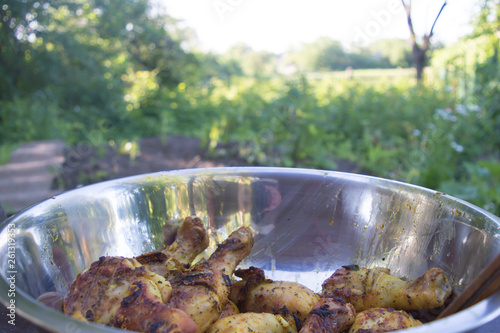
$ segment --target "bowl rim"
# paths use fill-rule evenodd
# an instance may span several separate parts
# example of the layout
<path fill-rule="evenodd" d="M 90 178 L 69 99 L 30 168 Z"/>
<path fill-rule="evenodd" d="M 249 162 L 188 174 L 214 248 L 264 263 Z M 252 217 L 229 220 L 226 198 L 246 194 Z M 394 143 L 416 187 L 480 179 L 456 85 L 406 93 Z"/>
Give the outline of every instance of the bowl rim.
<path fill-rule="evenodd" d="M 250 174 L 261 173 L 276 174 L 274 173 L 293 174 L 306 174 L 315 176 L 322 175 L 325 177 L 332 176 L 342 176 L 353 180 L 377 183 L 391 183 L 423 192 L 438 195 L 443 198 L 454 201 L 467 207 L 477 211 L 489 219 L 497 222 L 500 231 L 500 217 L 478 206 L 457 197 L 419 185 L 412 184 L 407 182 L 365 174 L 331 170 L 287 167 L 261 166 L 238 166 L 234 167 L 219 167 L 197 168 L 180 169 L 154 172 L 123 177 L 104 181 L 75 188 L 50 197 L 34 203 L 20 210 L 0 224 L 0 234 L 8 222 L 16 218 L 30 210 L 46 203 L 56 201 L 76 191 L 85 190 L 95 187 L 108 186 L 120 182 L 133 182 L 145 178 L 162 177 L 166 175 L 184 176 L 217 175 L 227 176 L 236 173 L 246 173 Z"/>
<path fill-rule="evenodd" d="M 220 167 L 185 169 L 155 172 L 119 178 L 88 185 L 67 191 L 29 206 L 21 210 L 0 224 L 0 235 L 3 234 L 9 224 L 14 223 L 16 219 L 40 207 L 53 204 L 71 193 L 84 189 L 88 189 L 112 186 L 121 182 L 129 182 L 134 183 L 142 180 L 168 176 L 193 177 L 213 175 L 224 176 L 247 174 L 296 174 L 350 179 L 358 181 L 369 182 L 375 186 L 385 183 L 389 183 L 431 194 L 436 194 L 476 211 L 488 219 L 493 221 L 500 227 L 500 218 L 489 212 L 471 203 L 444 193 L 420 186 L 400 181 L 362 174 L 328 170 L 284 167 L 246 166 L 242 167 Z M 75 319 L 59 311 L 46 306 L 40 306 L 41 303 L 20 289 L 16 289 L 15 294 L 16 315 L 20 315 L 36 325 L 50 331 L 65 332 L 125 332 L 120 329 Z M 493 304 L 500 304 L 500 291 L 488 298 L 468 308 L 448 317 L 418 327 L 397 331 L 402 332 L 422 333 L 431 331 L 447 331 L 452 327 L 457 327 L 457 332 L 465 332 L 483 325 L 500 316 L 500 307 L 492 308 Z M 0 303 L 7 307 L 11 298 L 7 298 L 7 292 L 10 286 L 3 271 L 0 280 Z M 500 238 L 500 232 L 496 237 Z"/>

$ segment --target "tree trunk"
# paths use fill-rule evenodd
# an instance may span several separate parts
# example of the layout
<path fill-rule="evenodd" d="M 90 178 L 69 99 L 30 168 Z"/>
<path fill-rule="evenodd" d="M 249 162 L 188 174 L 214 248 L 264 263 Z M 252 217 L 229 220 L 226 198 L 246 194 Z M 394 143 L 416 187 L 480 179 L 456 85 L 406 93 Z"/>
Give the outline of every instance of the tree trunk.
<path fill-rule="evenodd" d="M 438 19 L 447 3 L 447 1 L 445 0 L 439 12 L 436 17 L 429 33 L 429 34 L 424 35 L 423 41 L 420 46 L 417 41 L 411 17 L 411 0 L 409 2 L 405 2 L 405 0 L 401 0 L 407 16 L 407 23 L 410 31 L 410 35 L 412 47 L 412 52 L 414 63 L 416 70 L 416 78 L 418 83 L 422 82 L 423 77 L 423 73 L 426 62 L 426 52 L 428 51 L 430 44 L 430 40 L 432 36 L 435 25 Z"/>
<path fill-rule="evenodd" d="M 416 71 L 416 76 L 417 82 L 421 82 L 423 78 L 423 73 L 426 61 L 426 53 L 427 49 L 423 49 L 418 46 L 418 45 L 414 44 L 413 47 L 412 53 L 415 67 Z"/>

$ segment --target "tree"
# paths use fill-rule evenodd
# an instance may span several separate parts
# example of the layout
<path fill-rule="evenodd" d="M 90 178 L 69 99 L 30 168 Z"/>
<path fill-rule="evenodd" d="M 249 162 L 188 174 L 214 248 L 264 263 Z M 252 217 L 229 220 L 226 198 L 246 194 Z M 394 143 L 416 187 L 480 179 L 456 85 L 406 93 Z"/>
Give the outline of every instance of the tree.
<path fill-rule="evenodd" d="M 401 68 L 411 67 L 414 65 L 413 61 L 411 48 L 407 39 L 391 38 L 393 39 L 384 39 L 378 40 L 369 45 L 368 49 L 370 53 L 377 56 L 386 58 L 388 61 L 391 67 L 403 67 Z"/>
<path fill-rule="evenodd" d="M 44 57 L 45 51 L 37 46 L 37 37 L 44 35 L 43 27 L 49 23 L 49 11 L 58 9 L 59 1 L 44 1 L 28 0 L 24 1 L 10 0 L 4 0 L 0 6 L 0 100 L 8 100 L 19 95 L 20 91 L 30 94 L 39 89 L 39 87 L 47 82 L 48 72 L 42 64 L 37 62 L 39 56 Z"/>
<path fill-rule="evenodd" d="M 291 59 L 296 63 L 301 70 L 312 71 L 321 71 L 342 70 L 351 65 L 349 62 L 348 55 L 345 51 L 341 43 L 338 41 L 333 40 L 328 37 L 320 37 L 313 42 L 303 44 L 302 47 L 291 55 Z"/>
<path fill-rule="evenodd" d="M 237 71 L 237 67 L 234 62 L 238 63 L 241 70 L 245 75 L 254 76 L 268 76 L 275 73 L 276 59 L 276 55 L 266 51 L 260 51 L 254 50 L 249 46 L 243 43 L 238 43 L 227 50 L 220 58 L 221 61 L 229 64 L 233 63 L 232 67 Z"/>
<path fill-rule="evenodd" d="M 185 85 L 199 70 L 198 61 L 195 55 L 182 45 L 182 40 L 174 34 L 181 32 L 176 21 L 165 14 L 155 12 L 149 0 L 124 0 L 120 1 L 94 0 L 5 0 L 0 5 L 0 111 L 0 141 L 10 136 L 3 128 L 15 129 L 9 121 L 18 122 L 21 112 L 25 112 L 25 118 L 36 115 L 42 117 L 44 111 L 38 105 L 50 105 L 58 124 L 62 123 L 69 136 L 74 140 L 77 135 L 82 135 L 96 124 L 109 124 L 114 127 L 127 126 L 131 121 L 121 121 L 133 113 L 143 115 L 146 104 L 157 104 L 154 94 L 162 88 L 175 90 L 182 81 Z M 133 79 L 142 76 L 147 77 L 142 92 L 131 91 L 142 82 Z M 135 103 L 130 102 L 134 94 L 140 95 Z M 160 108 L 156 107 L 154 116 L 157 121 Z M 7 115 L 7 109 L 13 110 Z"/>
<path fill-rule="evenodd" d="M 440 10 L 437 15 L 431 28 L 428 34 L 424 34 L 422 42 L 419 44 L 417 40 L 415 32 L 413 26 L 413 22 L 411 17 L 412 5 L 411 0 L 405 1 L 406 0 L 401 0 L 406 12 L 407 17 L 407 21 L 410 32 L 410 39 L 412 46 L 412 52 L 414 63 L 416 70 L 416 77 L 418 82 L 422 82 L 421 81 L 423 77 L 423 72 L 427 59 L 427 53 L 429 49 L 430 45 L 430 39 L 432 38 L 435 25 L 443 10 L 447 3 L 447 1 L 445 0 Z"/>
<path fill-rule="evenodd" d="M 311 43 L 305 43 L 297 50 L 290 53 L 288 60 L 296 65 L 301 71 L 333 71 L 344 70 L 349 67 L 355 69 L 379 68 L 402 67 L 407 67 L 409 62 L 405 62 L 405 53 L 408 48 L 406 41 L 398 40 L 388 40 L 376 42 L 368 47 L 361 48 L 356 47 L 349 51 L 345 50 L 341 42 L 333 40 L 328 37 L 321 37 Z"/>
<path fill-rule="evenodd" d="M 474 29 L 472 33 L 468 38 L 474 38 L 486 35 L 495 35 L 500 29 L 500 3 L 498 0 L 494 1 L 482 0 L 482 3 L 480 5 L 480 11 L 477 17 L 473 19 L 473 25 Z"/>

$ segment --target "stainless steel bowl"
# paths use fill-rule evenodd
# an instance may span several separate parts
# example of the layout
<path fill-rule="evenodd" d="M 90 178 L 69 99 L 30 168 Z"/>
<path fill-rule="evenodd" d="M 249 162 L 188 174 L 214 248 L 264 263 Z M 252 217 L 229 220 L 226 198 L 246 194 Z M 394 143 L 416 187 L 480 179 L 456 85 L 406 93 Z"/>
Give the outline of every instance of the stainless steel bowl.
<path fill-rule="evenodd" d="M 250 168 L 246 167 L 184 170 L 149 174 L 100 183 L 64 193 L 27 209 L 8 220 L 2 227 L 0 238 L 1 268 L 0 299 L 6 306 L 14 299 L 17 313 L 46 329 L 64 332 L 113 332 L 118 330 L 72 319 L 37 302 L 35 298 L 47 291 L 65 292 L 74 277 L 102 255 L 135 256 L 155 249 L 163 243 L 162 226 L 169 220 L 195 214 L 207 224 L 211 238 L 211 249 L 231 232 L 242 225 L 251 226 L 256 230 L 256 241 L 251 256 L 241 264 L 263 267 L 270 279 L 298 281 L 318 292 L 323 280 L 342 265 L 383 266 L 390 268 L 394 275 L 408 279 L 416 278 L 433 266 L 442 267 L 458 290 L 469 283 L 500 250 L 500 219 L 477 207 L 439 192 L 399 182 L 354 174 L 315 170 L 279 168 Z M 500 293 L 450 317 L 408 330 L 412 332 L 463 332 L 484 324 L 500 315 Z M 14 286 L 15 296 L 9 293 Z"/>

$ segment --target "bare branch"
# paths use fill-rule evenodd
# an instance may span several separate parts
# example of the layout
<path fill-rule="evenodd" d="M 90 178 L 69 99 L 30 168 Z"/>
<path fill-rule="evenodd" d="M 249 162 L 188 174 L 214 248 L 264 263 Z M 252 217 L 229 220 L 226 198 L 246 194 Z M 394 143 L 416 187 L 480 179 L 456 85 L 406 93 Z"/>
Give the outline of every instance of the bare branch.
<path fill-rule="evenodd" d="M 413 43 L 417 42 L 416 41 L 416 37 L 411 17 L 411 0 L 409 0 L 409 1 L 408 5 L 405 1 L 406 0 L 401 0 L 406 12 L 407 17 L 407 21 Z"/>
<path fill-rule="evenodd" d="M 445 0 L 442 6 L 435 19 L 430 31 L 429 36 L 430 37 L 432 37 L 434 28 L 436 23 L 442 12 L 444 8 L 447 4 L 447 0 Z"/>

